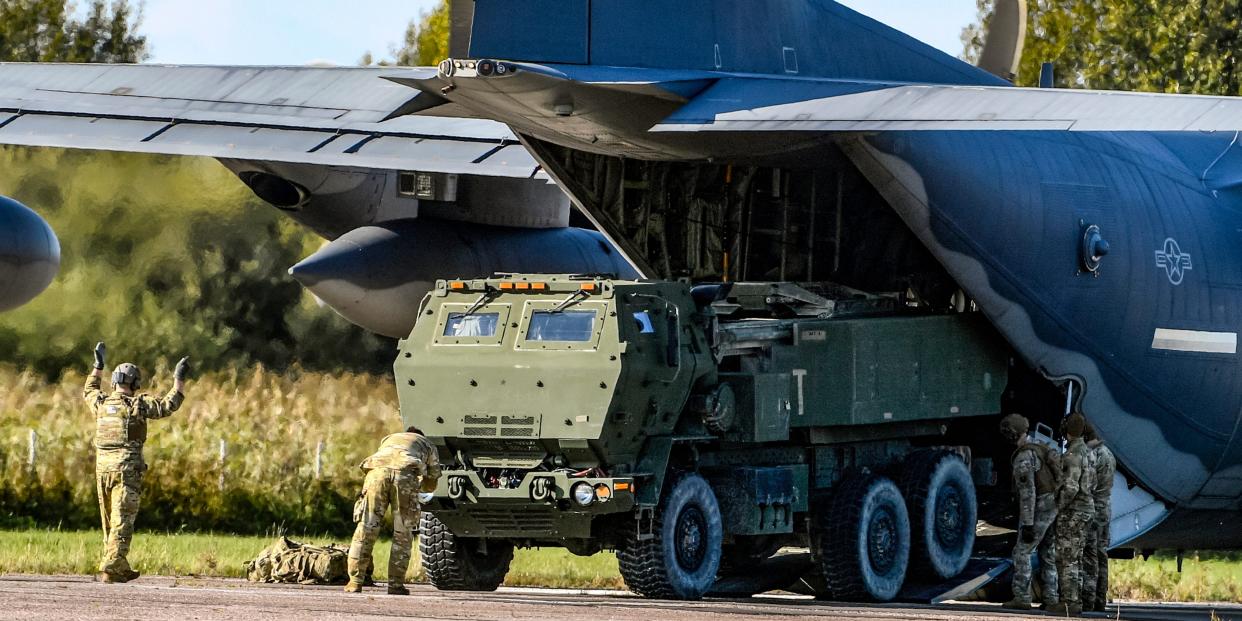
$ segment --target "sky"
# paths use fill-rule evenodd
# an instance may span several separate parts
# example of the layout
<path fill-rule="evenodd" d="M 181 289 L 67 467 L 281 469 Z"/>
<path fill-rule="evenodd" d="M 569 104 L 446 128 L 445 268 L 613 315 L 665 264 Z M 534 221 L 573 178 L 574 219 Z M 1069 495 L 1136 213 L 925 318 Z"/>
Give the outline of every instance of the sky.
<path fill-rule="evenodd" d="M 301 65 L 309 63 L 356 64 L 366 50 L 378 57 L 387 56 L 389 48 L 401 40 L 407 21 L 436 5 L 436 0 L 175 0 L 146 0 L 142 30 L 148 37 L 151 55 L 148 62 L 172 64 L 222 64 Z M 960 30 L 975 19 L 975 0 L 842 0 L 845 4 L 955 56 L 961 53 Z"/>

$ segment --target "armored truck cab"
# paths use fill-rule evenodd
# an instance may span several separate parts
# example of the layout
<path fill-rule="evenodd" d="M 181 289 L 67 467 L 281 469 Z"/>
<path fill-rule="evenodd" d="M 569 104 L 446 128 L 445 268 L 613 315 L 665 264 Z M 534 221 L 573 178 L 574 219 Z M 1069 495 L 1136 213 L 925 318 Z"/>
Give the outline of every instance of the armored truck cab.
<path fill-rule="evenodd" d="M 444 589 L 491 590 L 502 582 L 515 546 L 562 546 L 579 555 L 615 548 L 626 583 L 643 596 L 690 599 L 702 596 L 722 577 L 758 562 L 786 544 L 810 548 L 821 587 L 837 598 L 885 600 L 894 598 L 910 570 L 949 578 L 963 570 L 973 544 L 977 509 L 969 445 L 947 445 L 944 435 L 952 422 L 999 413 L 1008 352 L 979 314 L 916 314 L 899 295 L 876 296 L 831 285 L 802 286 L 785 283 L 739 283 L 693 287 L 680 282 L 640 282 L 576 275 L 503 275 L 487 279 L 441 281 L 428 297 L 394 367 L 404 421 L 421 429 L 440 449 L 445 472 L 421 524 L 422 562 L 433 584 Z"/>

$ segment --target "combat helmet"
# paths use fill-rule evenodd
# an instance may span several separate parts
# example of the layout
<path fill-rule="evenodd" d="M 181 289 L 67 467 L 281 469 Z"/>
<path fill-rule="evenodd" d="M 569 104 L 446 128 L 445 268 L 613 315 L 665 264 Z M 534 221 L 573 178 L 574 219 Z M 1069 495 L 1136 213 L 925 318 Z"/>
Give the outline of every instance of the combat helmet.
<path fill-rule="evenodd" d="M 1077 438 L 1083 436 L 1084 430 L 1086 423 L 1085 417 L 1080 412 L 1075 412 L 1064 418 L 1061 424 L 1061 432 L 1064 437 L 1072 437 Z"/>
<path fill-rule="evenodd" d="M 1017 442 L 1018 439 L 1026 435 L 1029 429 L 1029 421 L 1023 416 L 1019 414 L 1011 414 L 1002 419 L 1000 426 L 1000 433 L 1009 442 Z"/>
<path fill-rule="evenodd" d="M 137 365 L 130 363 L 124 363 L 115 367 L 112 376 L 112 384 L 117 387 L 123 386 L 127 387 L 131 390 L 139 390 L 142 378 L 142 371 Z"/>

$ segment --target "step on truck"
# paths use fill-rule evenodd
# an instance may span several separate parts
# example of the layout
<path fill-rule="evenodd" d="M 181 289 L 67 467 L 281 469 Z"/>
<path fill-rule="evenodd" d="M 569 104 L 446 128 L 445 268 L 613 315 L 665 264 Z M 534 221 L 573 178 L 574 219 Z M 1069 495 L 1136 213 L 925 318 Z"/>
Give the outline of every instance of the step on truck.
<path fill-rule="evenodd" d="M 806 580 L 822 596 L 844 600 L 889 601 L 908 579 L 948 579 L 962 571 L 972 554 L 977 514 L 976 483 L 996 480 L 987 467 L 973 467 L 970 437 L 990 437 L 1001 402 L 1010 353 L 980 313 L 929 314 L 918 311 L 900 295 L 871 295 L 837 286 L 781 283 L 728 283 L 693 287 L 683 282 L 622 281 L 593 275 L 499 275 L 494 278 L 440 281 L 423 303 L 416 326 L 401 344 L 394 368 L 404 423 L 418 427 L 437 444 L 445 469 L 433 498 L 424 505 L 420 542 L 421 562 L 433 586 L 453 590 L 493 590 L 503 581 L 516 547 L 562 547 L 579 556 L 615 549 L 624 581 L 636 593 L 652 598 L 697 599 L 729 575 L 754 574 L 756 565 L 788 546 L 811 551 Z"/>

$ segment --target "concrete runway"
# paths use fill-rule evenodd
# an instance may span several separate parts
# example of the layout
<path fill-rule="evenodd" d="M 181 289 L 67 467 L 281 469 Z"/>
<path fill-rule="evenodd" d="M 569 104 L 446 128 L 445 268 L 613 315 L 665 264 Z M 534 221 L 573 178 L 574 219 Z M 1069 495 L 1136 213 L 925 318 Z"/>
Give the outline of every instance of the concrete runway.
<path fill-rule="evenodd" d="M 448 593 L 417 585 L 409 597 L 387 596 L 381 586 L 360 595 L 344 594 L 339 587 L 310 587 L 283 585 L 257 585 L 238 580 L 153 577 L 122 585 L 106 585 L 80 576 L 0 576 L 0 619 L 19 621 L 28 619 L 97 620 L 130 619 L 174 621 L 284 618 L 316 620 L 359 619 L 439 619 L 460 620 L 559 621 L 583 619 L 594 621 L 700 621 L 726 619 L 730 621 L 767 620 L 856 619 L 890 621 L 1011 621 L 1044 618 L 1040 615 L 1009 614 L 993 604 L 953 604 L 938 606 L 833 604 L 800 597 L 767 596 L 741 600 L 712 600 L 690 603 L 646 600 L 620 592 L 506 588 L 494 593 Z M 1122 606 L 1120 615 L 1115 611 L 1095 618 L 1172 621 L 1212 619 L 1212 608 L 1180 605 L 1148 606 Z M 1242 606 L 1215 607 L 1217 620 L 1242 621 Z"/>

